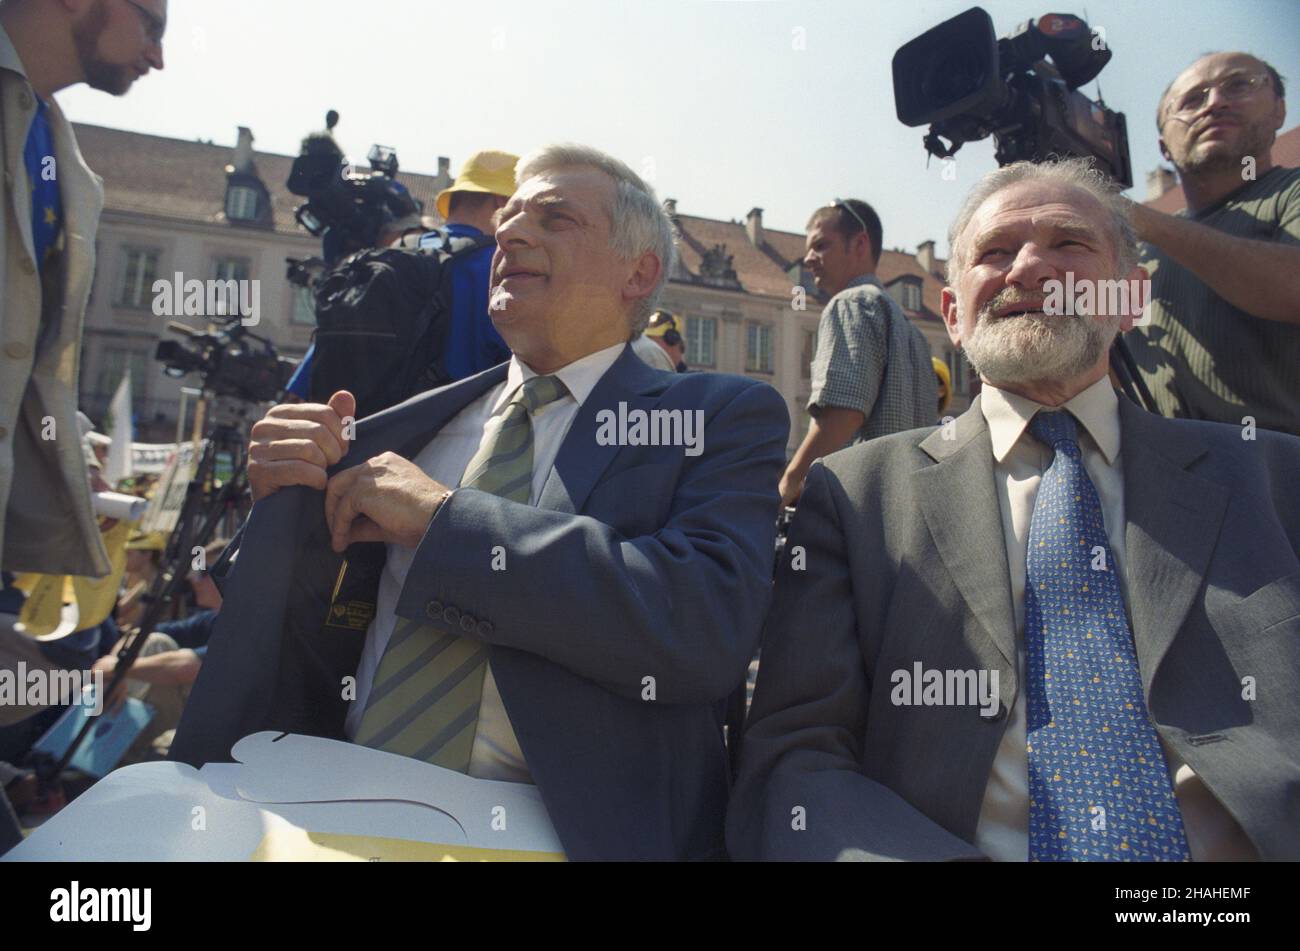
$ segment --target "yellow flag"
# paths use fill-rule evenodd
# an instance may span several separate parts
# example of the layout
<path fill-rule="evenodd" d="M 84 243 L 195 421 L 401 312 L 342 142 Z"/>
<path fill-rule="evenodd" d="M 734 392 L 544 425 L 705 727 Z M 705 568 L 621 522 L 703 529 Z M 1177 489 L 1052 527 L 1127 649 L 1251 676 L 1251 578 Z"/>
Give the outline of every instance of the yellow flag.
<path fill-rule="evenodd" d="M 105 547 L 110 557 L 110 572 L 102 578 L 74 576 L 72 580 L 75 601 L 79 611 L 78 629 L 82 630 L 99 625 L 106 619 L 116 603 L 125 569 L 126 557 L 125 546 L 137 523 L 119 520 L 116 525 L 102 536 Z"/>
<path fill-rule="evenodd" d="M 28 593 L 18 618 L 31 636 L 42 636 L 53 632 L 60 622 L 66 576 L 28 573 L 19 579 L 19 586 Z"/>
<path fill-rule="evenodd" d="M 18 618 L 30 635 L 39 636 L 50 634 L 60 625 L 63 604 L 76 602 L 78 609 L 77 631 L 93 627 L 103 622 L 116 602 L 126 562 L 125 545 L 137 523 L 120 520 L 112 529 L 103 534 L 103 541 L 110 557 L 110 572 L 102 578 L 31 574 L 21 575 L 15 583 L 29 593 Z"/>

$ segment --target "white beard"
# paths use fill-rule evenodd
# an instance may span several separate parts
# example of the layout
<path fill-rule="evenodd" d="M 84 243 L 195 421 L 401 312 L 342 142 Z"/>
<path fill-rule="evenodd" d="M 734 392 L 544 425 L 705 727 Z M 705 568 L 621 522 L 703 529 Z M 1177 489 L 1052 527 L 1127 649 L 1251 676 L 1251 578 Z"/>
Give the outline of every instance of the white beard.
<path fill-rule="evenodd" d="M 1121 317 L 1027 315 L 993 320 L 990 315 L 980 314 L 973 334 L 962 344 L 968 359 L 980 375 L 994 385 L 1004 384 L 1019 385 L 1069 380 L 1093 368 L 1118 334 Z"/>

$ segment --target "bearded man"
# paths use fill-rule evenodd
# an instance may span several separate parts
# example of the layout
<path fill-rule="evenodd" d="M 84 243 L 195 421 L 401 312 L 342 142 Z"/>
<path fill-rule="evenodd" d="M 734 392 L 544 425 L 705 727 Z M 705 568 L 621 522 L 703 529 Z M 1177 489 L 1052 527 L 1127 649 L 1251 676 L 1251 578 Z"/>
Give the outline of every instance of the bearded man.
<path fill-rule="evenodd" d="M 811 469 L 781 563 L 726 833 L 732 857 L 790 859 L 1199 860 L 1300 858 L 1300 676 L 1300 501 L 1293 490 L 1300 438 L 1262 430 L 1246 442 L 1237 426 L 1157 417 L 1118 397 L 1107 377 L 1107 354 L 1116 333 L 1130 329 L 1141 301 L 1094 291 L 1095 310 L 1052 304 L 1057 282 L 1077 289 L 1139 276 L 1127 204 L 1100 173 L 1075 159 L 1055 164 L 1017 163 L 987 175 L 972 191 L 950 231 L 951 261 L 941 306 L 950 337 L 968 355 L 984 385 L 969 411 L 948 425 L 886 436 L 826 457 Z"/>
<path fill-rule="evenodd" d="M 1151 273 L 1153 296 L 1149 317 L 1130 339 L 1130 347 L 1162 415 L 1213 420 L 1243 426 L 1254 425 L 1300 435 L 1300 197 L 1300 169 L 1275 167 L 1270 150 L 1285 119 L 1284 81 L 1275 68 L 1250 54 L 1234 52 L 1204 55 L 1174 80 L 1161 98 L 1157 118 L 1162 154 L 1178 171 L 1187 207 L 1177 215 L 1163 214 L 1145 206 L 1134 206 L 1133 220 L 1143 245 L 1141 264 Z"/>

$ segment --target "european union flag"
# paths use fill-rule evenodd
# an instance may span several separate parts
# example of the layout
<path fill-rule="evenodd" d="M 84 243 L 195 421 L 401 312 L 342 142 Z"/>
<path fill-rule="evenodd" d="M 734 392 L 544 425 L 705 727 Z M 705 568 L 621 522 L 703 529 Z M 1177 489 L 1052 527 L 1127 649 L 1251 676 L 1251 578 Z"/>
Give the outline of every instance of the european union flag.
<path fill-rule="evenodd" d="M 53 138 L 48 120 L 48 106 L 37 96 L 37 110 L 32 122 L 24 148 L 24 160 L 32 194 L 32 230 L 37 266 L 43 269 L 49 255 L 53 250 L 62 226 L 63 216 L 54 152 Z"/>

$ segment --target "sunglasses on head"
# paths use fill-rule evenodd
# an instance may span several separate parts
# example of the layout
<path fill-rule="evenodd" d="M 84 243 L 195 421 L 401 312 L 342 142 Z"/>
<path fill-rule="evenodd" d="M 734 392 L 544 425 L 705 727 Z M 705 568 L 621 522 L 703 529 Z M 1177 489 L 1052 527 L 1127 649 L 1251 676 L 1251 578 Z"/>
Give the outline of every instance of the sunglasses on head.
<path fill-rule="evenodd" d="M 847 212 L 859 225 L 864 233 L 868 232 L 866 224 L 857 212 L 845 201 L 839 198 L 832 199 L 832 207 L 840 208 Z"/>

